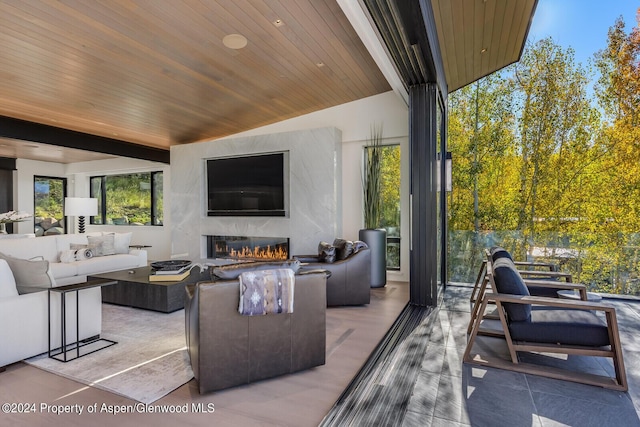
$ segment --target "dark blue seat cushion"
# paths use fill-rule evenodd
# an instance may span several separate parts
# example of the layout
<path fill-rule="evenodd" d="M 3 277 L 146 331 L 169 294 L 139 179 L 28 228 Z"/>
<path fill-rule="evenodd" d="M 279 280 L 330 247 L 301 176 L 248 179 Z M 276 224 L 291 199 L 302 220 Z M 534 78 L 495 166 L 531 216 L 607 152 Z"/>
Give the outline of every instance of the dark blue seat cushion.
<path fill-rule="evenodd" d="M 529 292 L 514 264 L 509 258 L 500 258 L 493 262 L 493 274 L 497 292 L 503 294 L 519 295 L 530 296 Z M 510 321 L 525 321 L 529 320 L 531 313 L 531 306 L 527 304 L 504 303 L 504 307 Z"/>
<path fill-rule="evenodd" d="M 511 255 L 507 250 L 503 248 L 498 246 L 495 246 L 490 248 L 490 254 L 491 256 L 493 261 L 495 261 L 498 259 L 503 258 L 507 258 L 512 261 L 513 261 L 513 259 Z"/>
<path fill-rule="evenodd" d="M 610 345 L 609 337 L 606 325 L 592 312 L 584 310 L 534 306 L 531 312 L 530 321 L 510 321 L 509 330 L 514 341 L 524 341 L 540 343 L 587 346 L 594 347 L 600 347 Z"/>

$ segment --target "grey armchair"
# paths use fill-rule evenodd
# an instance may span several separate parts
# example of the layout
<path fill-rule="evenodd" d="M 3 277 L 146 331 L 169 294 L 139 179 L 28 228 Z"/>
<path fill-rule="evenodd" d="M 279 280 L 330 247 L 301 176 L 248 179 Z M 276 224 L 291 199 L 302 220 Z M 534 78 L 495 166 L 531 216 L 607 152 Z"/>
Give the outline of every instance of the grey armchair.
<path fill-rule="evenodd" d="M 371 281 L 371 256 L 370 249 L 364 248 L 345 259 L 336 261 L 332 263 L 321 262 L 318 256 L 310 255 L 297 255 L 293 257 L 301 262 L 303 269 L 321 269 L 329 271 L 331 274 L 327 280 L 326 301 L 327 306 L 361 305 L 370 303 Z"/>
<path fill-rule="evenodd" d="M 185 323 L 188 353 L 193 371 L 201 393 L 217 390 L 311 368 L 325 363 L 326 338 L 325 300 L 326 282 L 325 275 L 320 273 L 296 276 L 293 313 L 271 314 L 259 316 L 246 316 L 239 314 L 239 280 L 226 280 L 214 282 L 203 282 L 186 286 Z"/>

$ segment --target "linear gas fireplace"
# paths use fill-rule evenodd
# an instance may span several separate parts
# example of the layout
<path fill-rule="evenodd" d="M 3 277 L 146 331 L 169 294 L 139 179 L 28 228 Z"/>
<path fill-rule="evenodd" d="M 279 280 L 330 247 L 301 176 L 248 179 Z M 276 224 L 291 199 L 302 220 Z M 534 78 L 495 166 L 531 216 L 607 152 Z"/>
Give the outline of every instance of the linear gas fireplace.
<path fill-rule="evenodd" d="M 286 260 L 289 256 L 289 238 L 281 237 L 258 237 L 236 236 L 217 236 L 206 236 L 207 240 L 207 258 L 213 259 L 217 258 L 232 259 L 257 260 Z"/>

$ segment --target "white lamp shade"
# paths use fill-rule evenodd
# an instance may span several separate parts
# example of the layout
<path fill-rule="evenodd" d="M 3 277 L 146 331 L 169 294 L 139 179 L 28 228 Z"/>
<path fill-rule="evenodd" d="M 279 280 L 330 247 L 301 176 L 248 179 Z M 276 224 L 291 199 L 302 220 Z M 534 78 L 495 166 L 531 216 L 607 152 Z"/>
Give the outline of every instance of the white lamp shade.
<path fill-rule="evenodd" d="M 95 198 L 87 198 L 69 197 L 65 197 L 65 215 L 70 216 L 94 216 L 98 214 L 98 200 Z"/>

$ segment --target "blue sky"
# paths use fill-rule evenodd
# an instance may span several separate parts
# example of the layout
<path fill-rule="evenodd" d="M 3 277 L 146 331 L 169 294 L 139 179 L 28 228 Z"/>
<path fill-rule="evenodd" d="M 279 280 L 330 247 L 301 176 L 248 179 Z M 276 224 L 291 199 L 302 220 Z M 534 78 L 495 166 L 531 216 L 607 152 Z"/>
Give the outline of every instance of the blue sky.
<path fill-rule="evenodd" d="M 575 50 L 575 60 L 585 65 L 595 52 L 606 47 L 608 30 L 614 23 L 618 16 L 622 16 L 625 22 L 627 34 L 636 24 L 636 13 L 640 5 L 640 0 L 539 0 L 529 33 L 528 41 L 533 42 L 551 36 L 556 43 L 566 48 L 570 46 Z"/>

